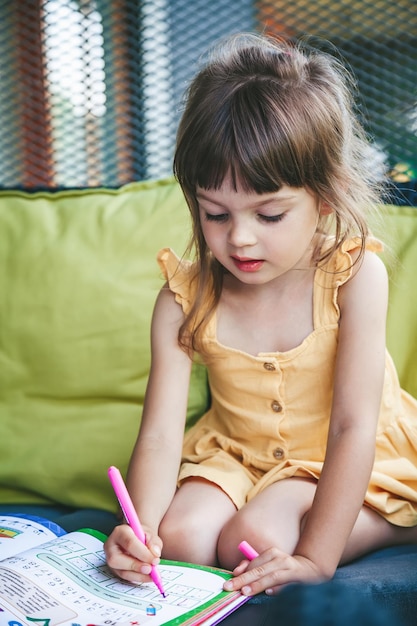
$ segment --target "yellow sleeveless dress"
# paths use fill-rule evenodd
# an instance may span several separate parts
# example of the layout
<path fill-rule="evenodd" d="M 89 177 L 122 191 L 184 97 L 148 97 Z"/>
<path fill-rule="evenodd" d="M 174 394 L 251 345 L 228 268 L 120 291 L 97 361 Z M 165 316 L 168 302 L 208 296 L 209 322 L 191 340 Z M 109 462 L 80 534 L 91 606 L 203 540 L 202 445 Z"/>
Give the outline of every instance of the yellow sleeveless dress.
<path fill-rule="evenodd" d="M 320 269 L 316 269 L 314 284 L 314 330 L 300 345 L 286 352 L 259 353 L 257 357 L 221 344 L 216 339 L 216 314 L 212 317 L 205 331 L 204 345 L 209 356 L 207 364 L 212 406 L 185 435 L 179 482 L 189 477 L 201 477 L 218 485 L 239 508 L 267 486 L 279 480 L 295 476 L 318 479 L 323 466 L 331 406 L 333 377 L 338 335 L 339 309 L 337 299 L 339 287 L 351 277 L 349 252 L 359 245 L 352 239 Z M 387 352 L 384 386 L 377 433 L 375 462 L 365 500 L 366 504 L 377 511 L 391 523 L 402 526 L 417 526 L 417 401 L 401 389 L 392 359 Z M 171 289 L 186 313 L 189 309 L 192 296 L 190 290 L 190 262 L 180 261 L 171 249 L 163 249 L 157 258 Z M 375 252 L 382 248 L 378 241 L 370 240 L 366 247 Z"/>

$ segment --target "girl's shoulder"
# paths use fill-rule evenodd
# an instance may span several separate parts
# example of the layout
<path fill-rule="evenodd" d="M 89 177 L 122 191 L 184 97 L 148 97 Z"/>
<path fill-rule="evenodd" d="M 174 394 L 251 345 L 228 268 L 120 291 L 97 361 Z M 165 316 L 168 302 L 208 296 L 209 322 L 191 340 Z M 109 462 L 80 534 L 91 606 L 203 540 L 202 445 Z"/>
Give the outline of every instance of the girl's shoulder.
<path fill-rule="evenodd" d="M 363 264 L 356 262 L 362 243 L 358 236 L 347 240 L 317 268 L 315 275 L 314 302 L 315 327 L 331 324 L 337 324 L 340 317 L 340 291 L 360 269 Z M 372 257 L 383 250 L 383 244 L 377 239 L 369 236 L 365 243 L 365 259 L 370 252 Z M 328 239 L 324 242 L 323 253 L 333 247 L 334 241 Z"/>
<path fill-rule="evenodd" d="M 323 264 L 319 265 L 318 269 L 321 274 L 328 276 L 329 281 L 339 286 L 351 278 L 356 266 L 355 262 L 359 254 L 362 247 L 362 241 L 360 237 L 353 237 L 344 241 L 341 246 L 334 251 L 326 260 Z M 364 245 L 365 252 L 381 253 L 384 247 L 381 241 L 374 237 L 370 236 L 366 238 Z M 335 241 L 331 238 L 327 238 L 323 243 L 322 252 L 325 252 L 333 247 Z"/>

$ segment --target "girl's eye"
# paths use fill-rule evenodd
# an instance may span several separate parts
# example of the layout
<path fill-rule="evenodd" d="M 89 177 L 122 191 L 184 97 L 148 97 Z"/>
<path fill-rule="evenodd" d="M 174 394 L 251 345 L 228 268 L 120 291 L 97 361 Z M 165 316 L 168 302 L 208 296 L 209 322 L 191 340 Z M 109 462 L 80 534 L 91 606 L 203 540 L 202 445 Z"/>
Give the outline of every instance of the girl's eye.
<path fill-rule="evenodd" d="M 228 214 L 224 213 L 225 214 L 211 214 L 207 212 L 205 212 L 205 219 L 208 221 L 216 222 L 221 223 L 225 222 L 228 218 Z"/>
<path fill-rule="evenodd" d="M 206 221 L 214 222 L 219 223 L 224 223 L 228 220 L 229 216 L 227 213 L 218 214 L 214 214 L 205 212 L 205 217 Z M 285 214 L 281 213 L 276 215 L 270 215 L 258 214 L 258 218 L 262 221 L 266 223 L 276 223 L 280 222 L 283 218 Z"/>
<path fill-rule="evenodd" d="M 281 213 L 282 214 L 272 215 L 267 215 L 259 214 L 259 218 L 263 221 L 269 223 L 275 223 L 280 222 L 283 218 L 285 214 Z"/>

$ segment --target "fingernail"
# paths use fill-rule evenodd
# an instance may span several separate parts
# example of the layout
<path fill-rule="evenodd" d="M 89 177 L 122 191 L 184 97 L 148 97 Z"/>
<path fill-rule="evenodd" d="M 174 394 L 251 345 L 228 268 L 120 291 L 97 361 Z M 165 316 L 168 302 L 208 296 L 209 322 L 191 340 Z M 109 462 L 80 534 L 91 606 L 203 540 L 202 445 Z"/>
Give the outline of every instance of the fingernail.
<path fill-rule="evenodd" d="M 161 555 L 161 550 L 159 546 L 157 545 L 153 545 L 151 549 L 152 553 L 157 556 L 160 557 Z"/>
<path fill-rule="evenodd" d="M 233 585 L 232 581 L 229 580 L 224 583 L 224 589 L 227 590 L 233 590 Z"/>
<path fill-rule="evenodd" d="M 250 596 L 252 594 L 251 587 L 249 586 L 243 586 L 241 590 L 242 594 L 245 595 Z"/>
<path fill-rule="evenodd" d="M 152 569 L 150 565 L 146 564 L 142 566 L 141 565 L 140 572 L 143 574 L 148 575 L 151 573 Z"/>

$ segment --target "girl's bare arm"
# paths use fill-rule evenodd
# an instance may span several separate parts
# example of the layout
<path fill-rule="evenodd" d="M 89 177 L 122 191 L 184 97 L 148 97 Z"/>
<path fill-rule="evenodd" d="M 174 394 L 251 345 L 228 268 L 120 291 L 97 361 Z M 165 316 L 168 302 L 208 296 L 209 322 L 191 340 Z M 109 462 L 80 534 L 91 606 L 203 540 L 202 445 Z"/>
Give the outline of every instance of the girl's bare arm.
<path fill-rule="evenodd" d="M 157 562 L 162 546 L 158 533 L 158 527 L 176 491 L 176 481 L 180 464 L 188 397 L 189 382 L 192 361 L 178 345 L 178 330 L 183 318 L 182 310 L 175 300 L 175 295 L 167 288 L 163 288 L 158 296 L 153 315 L 151 337 L 152 359 L 140 430 L 130 461 L 127 479 L 127 486 L 137 513 L 147 536 L 149 548 L 145 548 L 136 538 L 128 527 L 118 527 L 110 536 L 105 546 L 108 563 L 119 575 L 130 580 L 138 580 L 137 572 L 148 574 L 148 568 L 144 563 Z"/>

